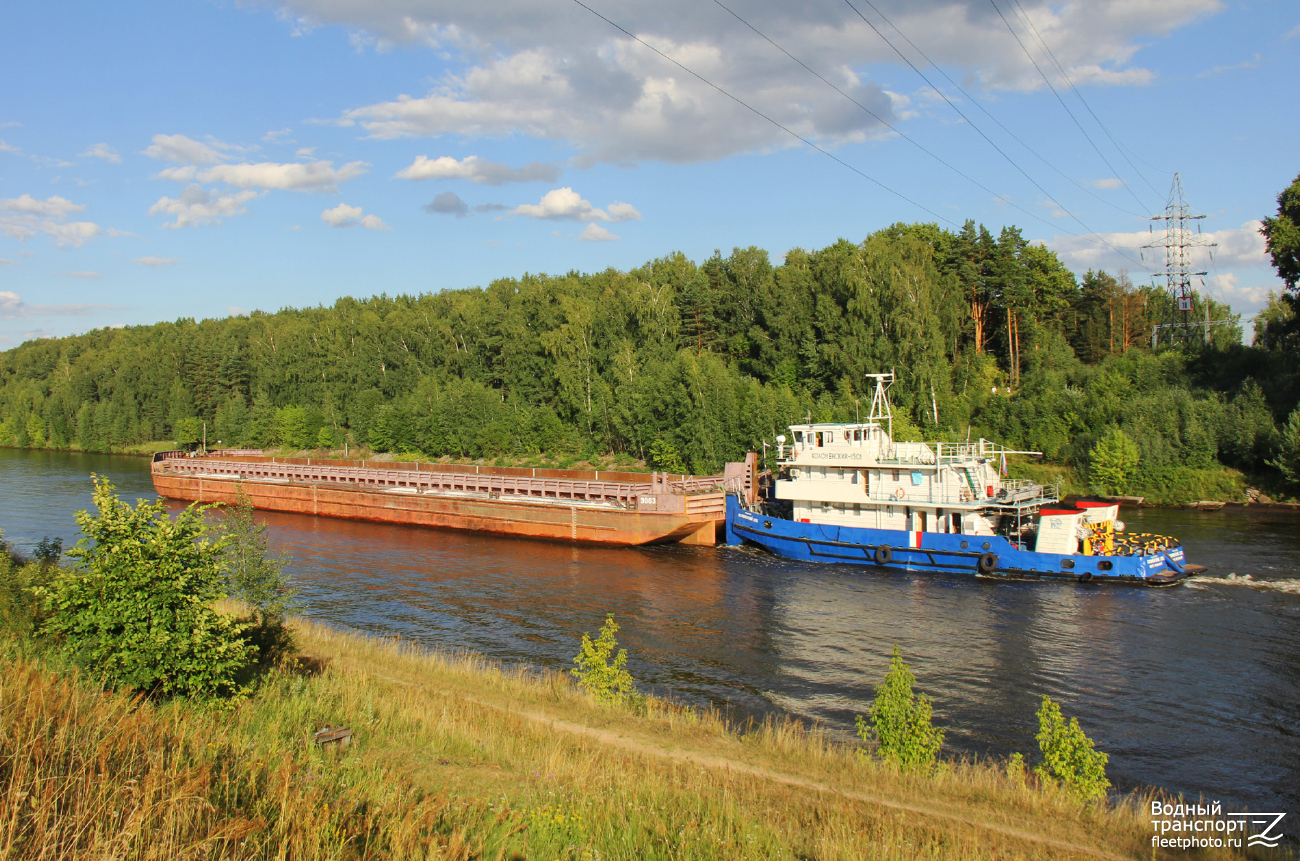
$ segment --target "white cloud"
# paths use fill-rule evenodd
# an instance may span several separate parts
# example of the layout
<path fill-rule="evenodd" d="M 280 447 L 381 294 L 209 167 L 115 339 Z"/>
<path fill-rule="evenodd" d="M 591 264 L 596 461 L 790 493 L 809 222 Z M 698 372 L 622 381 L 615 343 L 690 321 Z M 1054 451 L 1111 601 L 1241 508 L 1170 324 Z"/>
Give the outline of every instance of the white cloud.
<path fill-rule="evenodd" d="M 541 219 L 588 221 L 610 221 L 610 216 L 605 212 L 596 208 L 588 201 L 584 199 L 569 187 L 564 187 L 548 191 L 537 205 L 525 204 L 513 208 L 510 213 Z"/>
<path fill-rule="evenodd" d="M 105 143 L 98 143 L 93 145 L 85 151 L 80 154 L 79 157 L 91 157 L 103 159 L 111 163 L 116 164 L 121 163 L 121 156 Z"/>
<path fill-rule="evenodd" d="M 321 219 L 332 227 L 341 228 L 359 225 L 366 229 L 385 230 L 391 229 L 378 216 L 372 215 L 363 215 L 362 208 L 341 203 L 337 206 L 326 210 L 321 213 Z"/>
<path fill-rule="evenodd" d="M 181 164 L 214 164 L 225 160 L 225 156 L 215 148 L 182 135 L 171 135 L 157 134 L 152 139 L 152 143 L 143 153 L 156 159 L 170 161 Z"/>
<path fill-rule="evenodd" d="M 1077 272 L 1093 269 L 1105 269 L 1112 272 L 1128 268 L 1136 282 L 1146 277 L 1140 272 L 1141 264 L 1163 275 L 1165 264 L 1164 248 L 1142 249 L 1141 247 L 1161 238 L 1161 232 L 1136 231 L 1129 233 L 1104 233 L 1073 237 L 1060 235 L 1047 243 L 1070 268 Z M 1197 236 L 1198 241 L 1219 244 L 1216 248 L 1201 247 L 1190 249 L 1190 260 L 1196 269 L 1219 270 L 1246 269 L 1269 266 L 1265 242 L 1259 231 L 1260 221 L 1251 219 L 1239 227 L 1206 232 Z M 1124 250 L 1133 260 L 1127 259 L 1109 246 Z M 1098 239 L 1104 239 L 1108 246 Z"/>
<path fill-rule="evenodd" d="M 219 225 L 222 218 L 246 213 L 245 204 L 259 196 L 258 192 L 250 190 L 228 193 L 212 193 L 196 183 L 184 188 L 177 198 L 161 197 L 149 210 L 149 215 L 176 215 L 176 222 L 164 224 L 164 228 L 176 228 L 205 225 Z"/>
<path fill-rule="evenodd" d="M 578 239 L 582 241 L 613 241 L 621 238 L 600 225 L 595 223 L 589 223 L 579 235 Z"/>
<path fill-rule="evenodd" d="M 1300 25 L 1297 25 L 1286 33 L 1283 40 L 1289 40 L 1298 36 L 1300 36 Z"/>
<path fill-rule="evenodd" d="M 78 246 L 103 232 L 99 226 L 90 222 L 65 222 L 68 214 L 82 211 L 85 207 L 58 196 L 53 196 L 44 200 L 37 199 L 28 194 L 24 194 L 19 197 L 0 200 L 0 233 L 23 242 L 41 232 L 49 235 L 59 247 Z M 15 213 L 7 216 L 4 212 Z"/>
<path fill-rule="evenodd" d="M 478 184 L 499 185 L 511 182 L 556 181 L 562 173 L 558 165 L 534 161 L 517 168 L 498 162 L 490 162 L 473 155 L 460 160 L 447 156 L 430 159 L 424 155 L 418 155 L 411 165 L 397 173 L 395 177 L 411 180 L 444 179 L 466 179 Z"/>
<path fill-rule="evenodd" d="M 1102 179 L 1094 180 L 1090 183 L 1094 188 L 1107 190 L 1120 188 L 1124 185 L 1123 181 L 1117 178 L 1104 178 Z"/>
<path fill-rule="evenodd" d="M 316 147 L 303 147 L 296 150 L 295 155 L 296 157 L 305 158 L 312 158 Z"/>
<path fill-rule="evenodd" d="M 0 139 L 0 152 L 5 152 L 17 154 L 21 153 L 21 150 L 17 147 L 9 144 L 2 139 Z"/>
<path fill-rule="evenodd" d="M 603 210 L 595 207 L 568 186 L 548 191 L 537 204 L 522 204 L 508 211 L 512 214 L 541 219 L 589 222 L 615 222 L 641 219 L 641 213 L 631 204 L 616 202 Z M 485 207 L 475 207 L 480 211 L 485 211 Z M 493 209 L 505 207 L 488 205 Z"/>
<path fill-rule="evenodd" d="M 468 206 L 455 192 L 447 191 L 436 196 L 431 203 L 427 204 L 424 208 L 427 212 L 441 214 L 449 214 L 464 218 L 468 213 Z"/>
<path fill-rule="evenodd" d="M 0 319 L 14 319 L 56 316 L 78 316 L 108 310 L 123 310 L 122 306 L 77 303 L 57 305 L 31 304 L 23 302 L 19 294 L 9 291 L 0 291 Z"/>
<path fill-rule="evenodd" d="M 0 209 L 48 217 L 62 218 L 71 213 L 83 211 L 86 206 L 73 203 L 59 196 L 52 196 L 43 201 L 34 198 L 26 193 L 17 198 L 0 199 Z"/>
<path fill-rule="evenodd" d="M 59 272 L 55 274 L 65 277 L 71 277 L 85 279 L 97 279 L 102 277 L 100 273 L 92 271 L 73 271 L 69 272 Z"/>
<path fill-rule="evenodd" d="M 248 316 L 251 312 L 251 310 L 237 306 L 229 306 L 227 309 L 229 316 Z"/>
<path fill-rule="evenodd" d="M 204 169 L 189 166 L 165 169 L 157 174 L 161 178 L 185 182 L 193 180 L 205 183 L 221 183 L 235 187 L 246 188 L 331 192 L 337 190 L 338 184 L 361 175 L 369 165 L 358 160 L 335 168 L 330 161 L 315 161 L 306 163 L 292 163 L 220 164 Z"/>
<path fill-rule="evenodd" d="M 16 265 L 16 261 L 7 260 L 7 259 L 0 258 L 0 266 Z"/>
<path fill-rule="evenodd" d="M 89 222 L 47 223 L 40 225 L 41 230 L 51 236 L 59 247 L 69 246 L 78 247 L 88 240 L 99 235 L 102 231 L 99 225 Z"/>
<path fill-rule="evenodd" d="M 642 216 L 638 210 L 630 204 L 615 202 L 606 207 L 606 209 L 612 221 L 620 221 L 641 220 Z"/>
<path fill-rule="evenodd" d="M 353 29 L 357 46 L 399 44 L 429 48 L 455 65 L 426 92 L 401 95 L 344 112 L 337 122 L 361 126 L 375 138 L 459 134 L 471 137 L 521 135 L 565 142 L 584 151 L 580 164 L 648 159 L 672 162 L 701 161 L 792 144 L 783 132 L 580 8 L 559 15 L 550 0 L 507 0 L 504 5 L 442 0 L 286 0 L 287 17 L 297 22 L 340 23 Z M 600 10 L 642 39 L 800 134 L 828 145 L 863 140 L 882 134 L 881 124 L 816 79 L 792 68 L 790 60 L 715 5 L 680 0 L 641 5 L 613 0 Z M 1134 58 L 1153 39 L 1224 8 L 1224 0 L 1087 0 L 1022 0 L 1024 13 L 1076 83 L 1136 87 L 1154 79 Z M 847 4 L 800 4 L 753 0 L 742 11 L 748 21 L 888 121 L 909 108 L 864 74 L 884 64 L 898 65 L 893 52 Z M 891 19 L 938 64 L 958 71 L 975 88 L 1029 92 L 1046 86 L 994 8 L 984 0 L 911 0 L 890 5 Z M 1008 17 L 1024 34 L 1028 27 L 1009 10 Z"/>
<path fill-rule="evenodd" d="M 1196 77 L 1201 78 L 1209 77 L 1228 72 L 1235 71 L 1258 68 L 1262 60 L 1262 55 L 1256 52 L 1251 59 L 1237 64 L 1222 65 L 1218 65 L 1198 73 Z"/>
<path fill-rule="evenodd" d="M 264 142 L 276 144 L 290 144 L 295 142 L 290 139 L 291 131 L 290 127 L 285 129 L 269 131 L 261 138 Z"/>
<path fill-rule="evenodd" d="M 153 256 L 135 257 L 135 262 L 146 267 L 157 268 L 175 264 L 179 262 L 179 258 Z"/>

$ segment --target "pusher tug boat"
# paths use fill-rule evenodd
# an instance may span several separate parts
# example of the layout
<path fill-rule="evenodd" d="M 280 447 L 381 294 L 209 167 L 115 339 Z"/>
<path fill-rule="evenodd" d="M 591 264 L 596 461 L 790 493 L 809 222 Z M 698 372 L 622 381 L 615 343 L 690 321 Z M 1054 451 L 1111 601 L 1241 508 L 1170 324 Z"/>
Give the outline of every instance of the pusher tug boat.
<path fill-rule="evenodd" d="M 891 569 L 968 574 L 999 580 L 1060 580 L 1170 586 L 1206 569 L 1187 562 L 1181 545 L 1170 536 L 1125 534 L 1116 503 L 1080 501 L 1071 506 L 1060 503 L 1059 487 L 1003 478 L 1007 455 L 1026 454 L 982 439 L 963 443 L 894 442 L 888 391 L 894 374 L 871 374 L 875 388 L 870 414 L 866 422 L 794 424 L 792 444 L 777 436 L 778 475 L 767 498 L 750 503 L 741 494 L 727 494 L 726 544 L 751 543 L 786 558 L 810 561 L 869 564 Z"/>

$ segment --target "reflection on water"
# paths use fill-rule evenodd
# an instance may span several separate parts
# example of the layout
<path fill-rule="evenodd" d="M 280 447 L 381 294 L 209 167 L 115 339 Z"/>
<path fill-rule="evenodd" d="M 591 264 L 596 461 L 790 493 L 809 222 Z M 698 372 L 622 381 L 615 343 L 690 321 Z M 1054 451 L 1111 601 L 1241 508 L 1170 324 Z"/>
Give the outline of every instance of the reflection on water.
<path fill-rule="evenodd" d="M 581 631 L 596 631 L 607 612 L 616 614 L 633 675 L 657 691 L 693 703 L 720 705 L 741 716 L 783 712 L 822 722 L 847 737 L 867 706 L 896 643 L 917 675 L 919 689 L 934 695 L 936 722 L 948 726 L 953 749 L 1002 755 L 1034 751 L 1035 713 L 1043 693 L 1059 700 L 1111 757 L 1110 776 L 1122 789 L 1144 782 L 1256 808 L 1300 811 L 1300 556 L 1296 519 L 1289 515 L 1144 510 L 1124 512 L 1134 530 L 1179 535 L 1193 560 L 1208 565 L 1214 575 L 1168 590 L 980 582 L 958 577 L 885 573 L 868 568 L 785 562 L 755 550 L 676 547 L 636 550 L 581 547 L 273 513 L 266 515 L 274 546 L 291 554 L 307 613 L 326 622 L 558 669 L 570 667 Z M 44 535 L 76 536 L 70 512 L 89 503 L 89 471 L 110 474 L 128 498 L 150 494 L 146 460 L 0 450 L 0 530 L 29 545 Z M 1229 573 L 1253 576 L 1255 582 L 1221 579 Z"/>

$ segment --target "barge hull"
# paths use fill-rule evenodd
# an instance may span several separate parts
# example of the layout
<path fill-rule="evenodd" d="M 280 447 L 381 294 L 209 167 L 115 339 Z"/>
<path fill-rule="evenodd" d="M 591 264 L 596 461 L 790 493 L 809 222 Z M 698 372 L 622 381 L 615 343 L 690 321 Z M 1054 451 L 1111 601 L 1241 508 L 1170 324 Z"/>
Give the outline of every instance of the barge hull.
<path fill-rule="evenodd" d="M 579 504 L 549 503 L 448 496 L 441 494 L 358 489 L 312 483 L 243 481 L 231 478 L 173 474 L 153 470 L 153 484 L 159 495 L 171 499 L 204 503 L 236 503 L 239 490 L 247 494 L 254 508 L 366 521 L 473 531 L 549 540 L 633 546 L 666 543 L 715 545 L 723 507 L 723 493 L 700 495 L 718 499 L 698 500 L 693 513 L 665 513 L 623 510 Z"/>

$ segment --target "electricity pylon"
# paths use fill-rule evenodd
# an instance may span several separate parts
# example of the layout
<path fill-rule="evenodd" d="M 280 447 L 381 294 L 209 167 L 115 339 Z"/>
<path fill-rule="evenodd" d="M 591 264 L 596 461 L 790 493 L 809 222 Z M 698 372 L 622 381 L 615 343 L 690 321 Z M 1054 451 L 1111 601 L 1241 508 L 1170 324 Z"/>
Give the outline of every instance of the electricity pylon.
<path fill-rule="evenodd" d="M 1167 205 L 1163 213 L 1150 217 L 1152 222 L 1163 221 L 1165 225 L 1164 237 L 1141 247 L 1145 249 L 1164 248 L 1166 257 L 1165 286 L 1172 300 L 1172 308 L 1166 315 L 1166 319 L 1152 326 L 1152 350 L 1156 348 L 1162 330 L 1168 331 L 1171 344 L 1176 340 L 1187 340 L 1195 329 L 1204 328 L 1204 338 L 1208 344 L 1210 328 L 1208 296 L 1206 299 L 1206 318 L 1204 322 L 1192 320 L 1195 293 L 1191 285 L 1191 278 L 1206 276 L 1206 271 L 1193 271 L 1189 248 L 1217 248 L 1217 244 L 1200 235 L 1199 223 L 1194 234 L 1191 224 L 1206 218 L 1204 214 L 1193 214 L 1185 199 L 1179 174 L 1175 173 Z"/>

